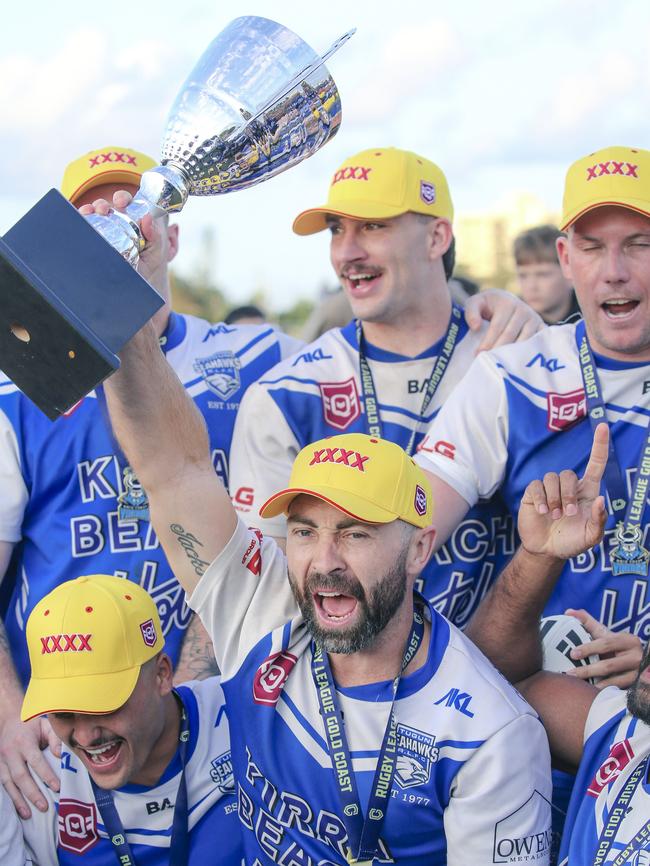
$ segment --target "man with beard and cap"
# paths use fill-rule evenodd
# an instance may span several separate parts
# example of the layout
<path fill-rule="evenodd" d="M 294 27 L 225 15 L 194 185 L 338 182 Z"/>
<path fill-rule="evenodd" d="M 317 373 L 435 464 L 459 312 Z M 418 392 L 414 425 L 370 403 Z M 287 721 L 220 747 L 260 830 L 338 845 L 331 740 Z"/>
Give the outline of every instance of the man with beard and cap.
<path fill-rule="evenodd" d="M 547 864 L 550 832 L 550 772 L 545 735 L 538 718 L 466 638 L 412 590 L 433 546 L 432 501 L 424 474 L 396 443 L 359 433 L 333 437 L 308 445 L 296 457 L 289 484 L 265 503 L 263 517 L 285 513 L 288 523 L 287 552 L 255 529 L 247 529 L 212 470 L 204 423 L 161 357 L 151 328 L 144 328 L 121 353 L 121 370 L 105 383 L 114 432 L 148 493 L 155 530 L 182 585 L 213 639 L 228 709 L 246 863 L 396 863 L 493 866 L 495 834 L 534 842 L 538 864 Z"/>
<path fill-rule="evenodd" d="M 600 690 L 577 677 L 540 671 L 542 655 L 538 620 L 568 558 L 588 553 L 602 539 L 607 513 L 600 486 L 608 461 L 609 430 L 603 423 L 596 428 L 591 456 L 581 480 L 573 472 L 551 473 L 527 486 L 522 500 L 518 523 L 522 546 L 479 609 L 466 632 L 515 684 L 540 715 L 547 731 L 555 765 L 577 773 L 562 840 L 560 863 L 564 866 L 645 866 L 650 863 L 650 647 L 646 649 L 631 686 L 625 691 L 613 685 Z M 616 636 L 610 636 L 604 650 L 616 648 Z M 605 657 L 602 663 L 605 674 L 614 660 Z"/>
<path fill-rule="evenodd" d="M 542 326 L 541 319 L 514 296 L 494 289 L 468 299 L 464 312 L 454 301 L 449 286 L 454 267 L 453 204 L 445 175 L 438 165 L 418 154 L 398 148 L 378 147 L 352 155 L 333 173 L 326 203 L 298 214 L 292 228 L 301 237 L 319 232 L 329 235 L 330 260 L 355 318 L 344 327 L 332 329 L 263 375 L 243 398 L 233 438 L 230 483 L 236 507 L 248 522 L 279 539 L 285 539 L 288 525 L 282 513 L 262 522 L 258 510 L 275 489 L 286 484 L 295 455 L 309 442 L 341 433 L 361 432 L 386 438 L 413 454 L 428 425 L 453 392 L 480 349 L 528 337 Z M 436 552 L 418 579 L 418 587 L 438 611 L 462 628 L 491 582 L 515 549 L 513 521 L 497 498 L 473 508 L 446 547 Z"/>
<path fill-rule="evenodd" d="M 25 720 L 46 714 L 63 747 L 60 760 L 47 751 L 45 755 L 61 784 L 57 795 L 40 783 L 50 809 L 45 813 L 35 810 L 31 819 L 22 821 L 26 842 L 39 866 L 68 866 L 81 862 L 90 866 L 169 866 L 186 866 L 193 862 L 241 866 L 243 853 L 236 804 L 224 697 L 217 677 L 173 688 L 171 659 L 164 651 L 164 640 L 156 604 L 143 588 L 115 576 L 91 575 L 64 582 L 38 602 L 31 614 L 26 629 L 32 672 L 20 716 Z"/>

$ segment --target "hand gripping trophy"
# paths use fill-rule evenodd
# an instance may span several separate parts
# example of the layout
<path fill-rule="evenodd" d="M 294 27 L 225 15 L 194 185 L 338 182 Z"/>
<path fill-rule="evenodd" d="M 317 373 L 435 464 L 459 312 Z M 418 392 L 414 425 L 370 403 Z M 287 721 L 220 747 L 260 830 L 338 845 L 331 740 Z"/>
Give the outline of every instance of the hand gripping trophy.
<path fill-rule="evenodd" d="M 145 244 L 138 225 L 147 212 L 156 217 L 181 210 L 190 195 L 214 195 L 236 191 L 259 183 L 311 156 L 335 134 L 341 122 L 340 97 L 324 62 L 354 33 L 348 31 L 321 57 L 289 29 L 268 19 L 251 16 L 236 18 L 210 44 L 183 85 L 171 109 L 163 139 L 160 165 L 142 175 L 140 189 L 125 212 L 84 218 L 55 190 L 49 191 L 0 241 L 0 368 L 52 419 L 63 413 L 119 366 L 118 351 L 162 303 L 158 295 L 133 269 Z"/>

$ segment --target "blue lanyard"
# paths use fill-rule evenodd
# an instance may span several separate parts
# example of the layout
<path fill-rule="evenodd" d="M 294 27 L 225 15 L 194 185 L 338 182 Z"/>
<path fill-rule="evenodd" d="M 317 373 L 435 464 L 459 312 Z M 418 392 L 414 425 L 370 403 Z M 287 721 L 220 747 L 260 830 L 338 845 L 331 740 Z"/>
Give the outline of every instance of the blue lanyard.
<path fill-rule="evenodd" d="M 625 509 L 623 521 L 626 527 L 641 526 L 645 509 L 647 495 L 650 489 L 650 425 L 647 430 L 646 439 L 640 453 L 631 496 L 628 501 L 627 488 L 621 468 L 613 446 L 613 437 L 610 435 L 608 459 L 604 475 L 606 487 L 614 514 L 620 518 L 621 512 Z M 602 422 L 607 423 L 606 409 L 596 365 L 586 332 L 584 321 L 577 324 L 575 335 L 584 387 L 587 412 L 592 431 Z"/>
<path fill-rule="evenodd" d="M 336 687 L 327 655 L 318 644 L 312 642 L 312 674 L 316 687 L 329 752 L 333 767 L 342 808 L 342 817 L 348 834 L 349 850 L 348 859 L 350 863 L 372 860 L 376 854 L 380 835 L 390 800 L 397 755 L 397 724 L 394 712 L 394 705 L 402 673 L 415 656 L 424 636 L 424 618 L 419 595 L 413 617 L 413 626 L 404 653 L 399 673 L 393 681 L 391 706 L 372 784 L 367 813 L 364 820 L 351 759 L 342 715 L 336 692 Z"/>
<path fill-rule="evenodd" d="M 422 422 L 447 369 L 457 343 L 461 328 L 462 310 L 457 305 L 453 305 L 449 324 L 442 342 L 442 347 L 430 374 L 416 426 L 412 431 L 405 450 L 407 454 L 412 455 L 418 429 Z M 365 341 L 361 321 L 356 320 L 356 334 L 358 346 L 361 387 L 363 391 L 367 433 L 382 439 L 382 425 L 378 408 L 377 395 L 365 348 Z"/>
<path fill-rule="evenodd" d="M 603 828 L 598 841 L 598 846 L 592 866 L 603 866 L 616 838 L 617 829 L 625 816 L 638 786 L 643 779 L 648 767 L 649 756 L 646 756 L 634 770 L 620 791 L 615 802 L 609 811 L 606 825 Z M 649 818 L 622 852 L 612 861 L 611 866 L 622 866 L 628 862 L 631 855 L 643 845 L 648 843 L 648 830 L 650 826 Z"/>
<path fill-rule="evenodd" d="M 179 695 L 173 692 L 180 703 L 181 713 L 181 728 L 179 738 L 179 757 L 181 765 L 181 774 L 174 809 L 168 866 L 188 866 L 189 851 L 188 808 L 187 788 L 185 776 L 187 746 L 189 739 L 189 721 L 187 713 Z M 131 850 L 121 820 L 114 803 L 112 792 L 98 787 L 91 777 L 90 779 L 96 803 L 100 813 L 106 830 L 120 866 L 137 866 Z"/>

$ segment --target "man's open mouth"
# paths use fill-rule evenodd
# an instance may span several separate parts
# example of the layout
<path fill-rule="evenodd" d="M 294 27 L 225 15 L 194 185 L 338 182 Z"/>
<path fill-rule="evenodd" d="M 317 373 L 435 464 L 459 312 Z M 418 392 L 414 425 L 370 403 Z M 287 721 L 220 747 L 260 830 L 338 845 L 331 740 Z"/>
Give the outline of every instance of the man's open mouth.
<path fill-rule="evenodd" d="M 605 301 L 601 306 L 608 318 L 615 319 L 624 318 L 633 313 L 640 303 L 636 300 L 622 298 Z"/>
<path fill-rule="evenodd" d="M 343 624 L 350 620 L 354 614 L 357 608 L 358 600 L 353 596 L 333 591 L 318 591 L 313 594 L 314 603 L 320 618 L 326 622 L 335 625 Z"/>

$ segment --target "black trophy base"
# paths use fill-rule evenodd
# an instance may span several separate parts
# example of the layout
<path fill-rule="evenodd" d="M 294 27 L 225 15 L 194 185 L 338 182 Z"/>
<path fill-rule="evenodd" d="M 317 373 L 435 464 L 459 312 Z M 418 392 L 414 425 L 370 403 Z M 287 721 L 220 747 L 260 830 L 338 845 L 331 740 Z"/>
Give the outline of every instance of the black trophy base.
<path fill-rule="evenodd" d="M 118 353 L 125 344 L 163 304 L 162 298 L 87 222 L 60 193 L 51 189 L 0 241 L 0 368 L 49 418 L 54 419 L 69 409 L 119 367 Z"/>

